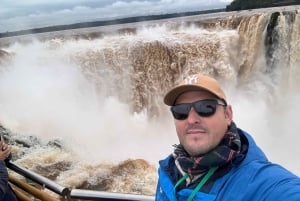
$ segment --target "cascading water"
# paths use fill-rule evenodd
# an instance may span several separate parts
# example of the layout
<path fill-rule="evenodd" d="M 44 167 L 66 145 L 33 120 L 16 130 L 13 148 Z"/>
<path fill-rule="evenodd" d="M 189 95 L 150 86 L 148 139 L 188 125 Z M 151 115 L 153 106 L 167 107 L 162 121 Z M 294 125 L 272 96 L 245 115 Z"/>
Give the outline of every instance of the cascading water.
<path fill-rule="evenodd" d="M 238 126 L 250 132 L 272 161 L 281 164 L 300 176 L 299 165 L 295 162 L 300 154 L 298 146 L 298 132 L 300 128 L 297 118 L 299 111 L 298 103 L 300 99 L 298 84 L 300 79 L 299 60 L 299 29 L 300 25 L 298 11 L 267 13 L 221 19 L 205 23 L 194 19 L 193 23 L 181 23 L 180 18 L 171 22 L 152 22 L 151 26 L 140 25 L 117 34 L 108 34 L 98 38 L 80 38 L 60 37 L 52 38 L 49 32 L 46 40 L 34 40 L 24 43 L 13 43 L 2 46 L 0 54 L 0 122 L 9 131 L 16 162 L 54 180 L 63 186 L 154 195 L 157 177 L 156 171 L 157 161 L 172 152 L 172 145 L 178 142 L 172 120 L 167 107 L 162 104 L 162 96 L 181 76 L 197 72 L 211 75 L 223 82 L 230 103 L 233 107 L 234 119 Z"/>

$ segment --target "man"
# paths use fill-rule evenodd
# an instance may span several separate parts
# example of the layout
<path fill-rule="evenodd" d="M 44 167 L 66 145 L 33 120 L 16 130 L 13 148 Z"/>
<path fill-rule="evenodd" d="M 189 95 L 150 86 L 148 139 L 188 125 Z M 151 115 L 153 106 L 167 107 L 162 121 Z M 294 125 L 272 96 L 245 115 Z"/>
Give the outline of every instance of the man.
<path fill-rule="evenodd" d="M 17 201 L 17 198 L 16 198 L 14 193 L 8 183 L 8 174 L 6 166 L 5 161 L 10 159 L 11 153 L 11 148 L 5 143 L 3 139 L 1 139 L 0 142 L 0 201 Z"/>
<path fill-rule="evenodd" d="M 232 108 L 227 102 L 224 92 L 217 81 L 210 77 L 199 74 L 190 76 L 185 79 L 176 87 L 170 90 L 166 95 L 163 102 L 170 107 L 173 116 L 178 137 L 180 144 L 175 146 L 174 153 L 159 162 L 159 177 L 156 195 L 156 201 L 189 201 L 193 200 L 210 201 L 280 201 L 284 200 L 293 201 L 300 201 L 300 178 L 278 165 L 269 162 L 264 154 L 256 144 L 250 135 L 236 126 L 232 119 L 233 117 Z"/>

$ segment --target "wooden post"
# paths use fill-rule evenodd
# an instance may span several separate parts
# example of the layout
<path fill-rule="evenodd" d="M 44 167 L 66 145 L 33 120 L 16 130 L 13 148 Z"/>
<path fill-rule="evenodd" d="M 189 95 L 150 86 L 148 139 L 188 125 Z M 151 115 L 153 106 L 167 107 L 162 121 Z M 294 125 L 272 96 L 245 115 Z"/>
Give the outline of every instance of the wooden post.
<path fill-rule="evenodd" d="M 9 175 L 9 180 L 10 182 L 26 192 L 41 200 L 42 201 L 60 201 L 59 199 L 54 197 L 46 192 L 45 192 L 30 185 L 25 182 L 22 181 L 18 179 L 11 175 Z"/>
<path fill-rule="evenodd" d="M 13 184 L 11 183 L 9 183 L 18 200 L 21 201 L 33 201 L 33 199 L 31 198 L 23 192 L 17 187 Z"/>

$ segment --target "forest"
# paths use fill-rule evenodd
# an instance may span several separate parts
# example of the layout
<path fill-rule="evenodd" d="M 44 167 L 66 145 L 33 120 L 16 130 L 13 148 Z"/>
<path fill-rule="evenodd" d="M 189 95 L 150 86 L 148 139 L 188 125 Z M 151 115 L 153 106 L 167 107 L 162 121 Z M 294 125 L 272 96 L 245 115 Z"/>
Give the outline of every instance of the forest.
<path fill-rule="evenodd" d="M 227 6 L 226 7 L 226 11 L 231 11 L 246 10 L 260 8 L 275 7 L 282 6 L 295 5 L 300 4 L 300 0 L 233 0 L 231 4 Z"/>

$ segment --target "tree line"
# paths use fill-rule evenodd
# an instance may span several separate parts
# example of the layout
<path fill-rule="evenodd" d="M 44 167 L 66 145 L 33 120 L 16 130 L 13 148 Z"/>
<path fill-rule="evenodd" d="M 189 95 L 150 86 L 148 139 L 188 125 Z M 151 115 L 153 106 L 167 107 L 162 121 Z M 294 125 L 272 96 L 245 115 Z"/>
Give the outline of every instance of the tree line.
<path fill-rule="evenodd" d="M 231 4 L 226 6 L 226 11 L 232 11 L 243 10 L 260 8 L 273 7 L 284 6 L 300 4 L 300 0 L 233 0 Z"/>

